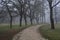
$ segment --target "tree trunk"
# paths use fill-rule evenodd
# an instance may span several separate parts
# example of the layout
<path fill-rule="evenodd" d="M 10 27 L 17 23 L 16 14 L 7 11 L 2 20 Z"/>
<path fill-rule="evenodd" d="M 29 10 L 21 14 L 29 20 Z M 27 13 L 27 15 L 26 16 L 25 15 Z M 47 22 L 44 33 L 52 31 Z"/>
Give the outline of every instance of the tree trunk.
<path fill-rule="evenodd" d="M 10 29 L 12 29 L 12 16 L 10 16 Z"/>
<path fill-rule="evenodd" d="M 12 29 L 12 17 L 11 13 L 7 4 L 6 3 L 6 7 L 10 17 L 10 29 Z"/>
<path fill-rule="evenodd" d="M 39 24 L 39 16 L 38 18 L 39 14 L 36 14 L 36 23 Z"/>
<path fill-rule="evenodd" d="M 20 16 L 20 28 L 22 26 L 22 22 L 23 14 L 23 5 L 21 3 L 21 7 Z"/>
<path fill-rule="evenodd" d="M 31 26 L 33 24 L 31 16 L 30 18 Z"/>
<path fill-rule="evenodd" d="M 42 17 L 42 24 L 43 22 L 43 15 Z"/>
<path fill-rule="evenodd" d="M 36 20 L 37 24 L 39 24 L 39 19 L 37 17 Z"/>
<path fill-rule="evenodd" d="M 46 23 L 46 19 L 44 14 L 44 23 Z"/>
<path fill-rule="evenodd" d="M 20 14 L 20 28 L 22 25 L 22 14 Z"/>
<path fill-rule="evenodd" d="M 32 17 L 31 8 L 30 10 L 30 18 L 31 26 L 33 24 Z"/>
<path fill-rule="evenodd" d="M 31 15 L 30 18 L 31 26 L 33 24 Z"/>
<path fill-rule="evenodd" d="M 24 15 L 25 25 L 27 25 L 26 13 Z"/>
<path fill-rule="evenodd" d="M 55 29 L 54 24 L 53 13 L 53 11 L 52 4 L 49 4 L 50 8 L 50 19 L 51 25 L 51 29 Z"/>

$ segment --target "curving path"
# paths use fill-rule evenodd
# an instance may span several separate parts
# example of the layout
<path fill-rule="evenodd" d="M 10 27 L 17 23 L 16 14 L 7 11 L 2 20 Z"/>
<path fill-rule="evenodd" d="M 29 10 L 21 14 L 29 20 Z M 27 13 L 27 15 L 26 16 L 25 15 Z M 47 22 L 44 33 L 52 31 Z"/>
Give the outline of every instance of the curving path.
<path fill-rule="evenodd" d="M 40 34 L 39 32 L 38 34 L 38 28 L 42 25 L 36 25 L 38 26 L 33 26 L 26 29 L 16 35 L 13 40 L 46 40 L 43 38 L 42 37 Z"/>

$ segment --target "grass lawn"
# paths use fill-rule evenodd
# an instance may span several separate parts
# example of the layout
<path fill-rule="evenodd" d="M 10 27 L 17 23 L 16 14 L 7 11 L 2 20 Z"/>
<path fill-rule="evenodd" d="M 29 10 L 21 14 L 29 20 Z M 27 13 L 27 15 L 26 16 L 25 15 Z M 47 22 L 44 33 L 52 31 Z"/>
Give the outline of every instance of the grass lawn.
<path fill-rule="evenodd" d="M 55 24 L 55 30 L 51 30 L 50 25 L 48 24 L 46 25 L 44 25 L 39 28 L 40 31 L 43 37 L 49 40 L 60 40 L 60 24 Z"/>
<path fill-rule="evenodd" d="M 21 27 L 18 26 L 20 25 L 13 25 L 12 29 L 10 29 L 9 25 L 0 25 L 0 40 L 12 40 L 13 36 L 27 27 L 29 26 L 31 25 L 29 25 L 25 27 L 24 25 Z"/>

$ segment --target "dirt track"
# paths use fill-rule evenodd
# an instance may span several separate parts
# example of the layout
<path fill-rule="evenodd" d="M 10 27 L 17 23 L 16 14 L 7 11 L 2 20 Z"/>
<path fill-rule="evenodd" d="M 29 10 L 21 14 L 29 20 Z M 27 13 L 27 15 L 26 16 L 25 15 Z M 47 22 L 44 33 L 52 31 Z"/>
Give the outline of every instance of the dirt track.
<path fill-rule="evenodd" d="M 38 33 L 38 28 L 42 25 L 36 25 L 38 26 L 33 26 L 26 29 L 16 35 L 13 40 L 45 40 L 45 39 L 41 37 L 40 33 Z"/>

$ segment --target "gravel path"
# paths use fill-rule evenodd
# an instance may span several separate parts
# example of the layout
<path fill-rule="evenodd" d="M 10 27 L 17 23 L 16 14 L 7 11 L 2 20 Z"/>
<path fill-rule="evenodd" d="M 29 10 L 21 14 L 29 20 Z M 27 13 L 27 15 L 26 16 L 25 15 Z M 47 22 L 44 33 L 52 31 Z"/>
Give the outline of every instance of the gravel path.
<path fill-rule="evenodd" d="M 16 35 L 13 40 L 46 40 L 43 38 L 42 37 L 40 34 L 39 32 L 38 34 L 38 28 L 41 26 L 39 25 L 35 26 L 33 26 L 26 29 Z"/>

